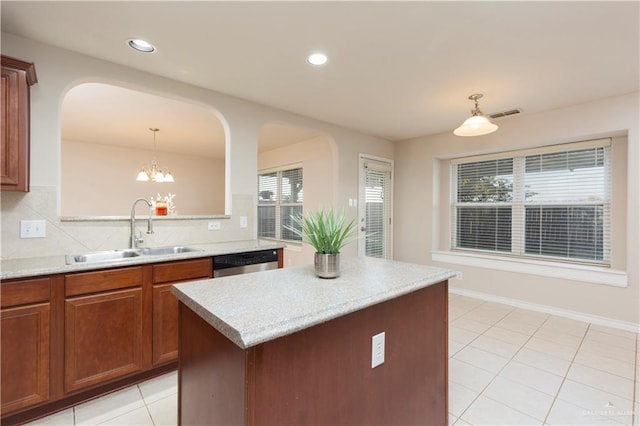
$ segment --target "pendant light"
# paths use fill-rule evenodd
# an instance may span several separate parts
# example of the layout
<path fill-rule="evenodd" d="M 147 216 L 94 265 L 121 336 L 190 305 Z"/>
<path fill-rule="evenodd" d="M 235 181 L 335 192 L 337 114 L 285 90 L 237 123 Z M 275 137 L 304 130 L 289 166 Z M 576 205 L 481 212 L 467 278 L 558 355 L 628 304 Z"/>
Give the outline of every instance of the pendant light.
<path fill-rule="evenodd" d="M 151 166 L 146 166 L 142 167 L 137 176 L 136 181 L 149 181 L 161 183 L 164 182 L 175 182 L 173 177 L 170 171 L 168 169 L 165 173 L 160 165 L 156 162 L 155 158 L 156 148 L 156 133 L 160 130 L 157 128 L 149 128 L 149 130 L 153 132 L 153 142 L 154 156 L 151 163 Z"/>
<path fill-rule="evenodd" d="M 472 116 L 464 121 L 461 126 L 455 129 L 453 133 L 458 136 L 477 136 L 491 133 L 497 130 L 498 126 L 491 122 L 480 110 L 478 106 L 478 99 L 482 98 L 484 94 L 472 94 L 467 98 L 475 102 L 475 106 L 473 110 L 471 110 Z"/>

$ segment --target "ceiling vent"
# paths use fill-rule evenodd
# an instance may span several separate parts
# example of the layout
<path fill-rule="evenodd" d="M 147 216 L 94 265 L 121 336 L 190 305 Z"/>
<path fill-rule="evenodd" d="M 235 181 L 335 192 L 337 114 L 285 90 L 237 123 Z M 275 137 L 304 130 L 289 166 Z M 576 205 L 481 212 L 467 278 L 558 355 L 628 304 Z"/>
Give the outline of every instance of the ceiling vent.
<path fill-rule="evenodd" d="M 496 119 L 505 117 L 522 113 L 522 109 L 516 108 L 518 109 L 514 109 L 502 112 L 493 113 L 486 115 L 491 119 Z"/>

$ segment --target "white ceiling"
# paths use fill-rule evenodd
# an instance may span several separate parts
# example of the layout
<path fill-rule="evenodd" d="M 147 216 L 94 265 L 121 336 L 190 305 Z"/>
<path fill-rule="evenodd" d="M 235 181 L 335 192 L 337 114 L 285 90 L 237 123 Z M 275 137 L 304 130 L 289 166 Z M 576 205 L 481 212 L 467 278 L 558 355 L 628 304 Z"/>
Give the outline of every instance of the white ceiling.
<path fill-rule="evenodd" d="M 394 140 L 453 130 L 468 116 L 473 103 L 466 98 L 477 91 L 485 95 L 479 105 L 486 114 L 520 107 L 527 114 L 639 90 L 639 1 L 460 2 L 393 1 L 385 2 L 216 2 L 210 1 L 188 2 L 139 1 L 119 2 L 2 1 L 2 31 L 94 56 L 131 67 Z M 125 41 L 132 37 L 148 39 L 159 48 L 156 54 L 138 54 L 127 47 Z M 330 60 L 324 68 L 313 68 L 305 63 L 306 54 L 318 50 L 328 53 Z M 144 123 L 141 133 L 152 126 Z"/>

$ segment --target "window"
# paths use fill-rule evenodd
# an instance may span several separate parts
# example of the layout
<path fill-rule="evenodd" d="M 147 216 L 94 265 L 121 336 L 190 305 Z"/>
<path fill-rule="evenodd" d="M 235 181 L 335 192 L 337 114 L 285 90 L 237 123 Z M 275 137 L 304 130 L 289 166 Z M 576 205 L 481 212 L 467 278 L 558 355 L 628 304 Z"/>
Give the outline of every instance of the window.
<path fill-rule="evenodd" d="M 502 155 L 452 161 L 452 245 L 453 249 L 492 252 L 496 254 L 609 265 L 610 162 L 610 140 L 606 139 L 509 153 Z"/>
<path fill-rule="evenodd" d="M 294 225 L 291 220 L 291 216 L 301 215 L 303 203 L 303 178 L 302 167 L 264 172 L 258 172 L 258 237 L 262 237 L 293 241 L 302 241 L 301 237 L 285 227 Z"/>

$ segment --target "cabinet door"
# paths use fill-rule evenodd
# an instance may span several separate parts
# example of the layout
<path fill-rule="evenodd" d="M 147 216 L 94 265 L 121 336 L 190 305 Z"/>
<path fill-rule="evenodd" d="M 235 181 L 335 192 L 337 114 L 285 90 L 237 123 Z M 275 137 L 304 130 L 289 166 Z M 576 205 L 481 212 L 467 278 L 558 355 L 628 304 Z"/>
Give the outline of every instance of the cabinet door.
<path fill-rule="evenodd" d="M 134 288 L 95 295 L 70 298 L 65 301 L 65 392 L 70 392 L 143 370 L 143 347 L 142 288 Z"/>
<path fill-rule="evenodd" d="M 29 188 L 29 86 L 37 81 L 33 64 L 2 55 L 2 63 L 0 101 L 1 106 L 0 157 L 0 181 L 2 190 L 15 190 L 28 192 Z"/>
<path fill-rule="evenodd" d="M 178 354 L 178 300 L 171 292 L 172 284 L 198 279 L 210 278 L 212 273 L 212 258 L 201 259 L 162 263 L 153 266 L 153 336 L 152 361 L 154 366 L 177 360 Z"/>
<path fill-rule="evenodd" d="M 178 350 L 178 300 L 171 292 L 171 284 L 157 285 L 153 287 L 153 366 L 177 360 Z"/>
<path fill-rule="evenodd" d="M 0 367 L 2 373 L 0 382 L 2 415 L 20 409 L 49 400 L 50 388 L 49 378 L 50 364 L 50 303 L 43 303 L 35 305 L 25 306 L 2 310 L 0 319 L 1 327 L 0 331 L 1 357 Z"/>

